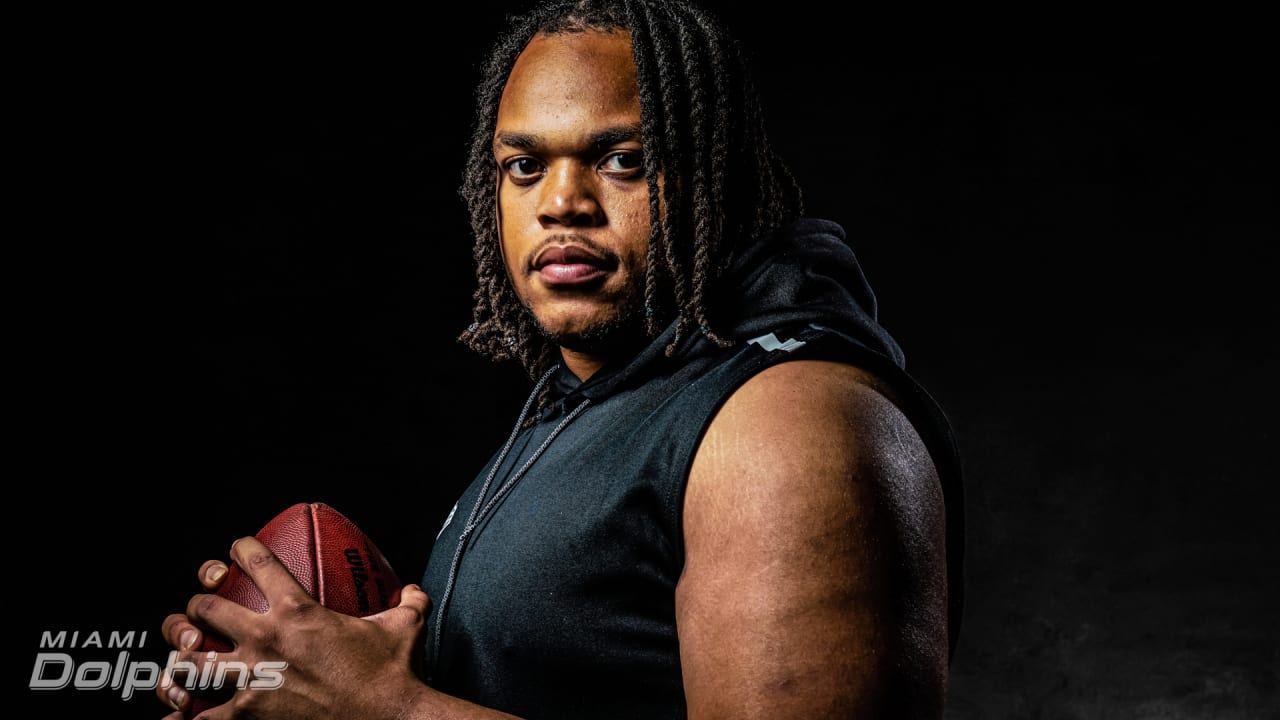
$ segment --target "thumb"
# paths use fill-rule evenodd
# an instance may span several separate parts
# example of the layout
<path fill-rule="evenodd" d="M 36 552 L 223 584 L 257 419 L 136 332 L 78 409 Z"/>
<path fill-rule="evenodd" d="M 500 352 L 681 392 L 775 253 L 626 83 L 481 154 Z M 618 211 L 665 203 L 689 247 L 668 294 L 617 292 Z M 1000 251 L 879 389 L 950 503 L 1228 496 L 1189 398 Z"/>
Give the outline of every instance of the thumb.
<path fill-rule="evenodd" d="M 379 623 L 388 628 L 396 628 L 422 624 L 430 608 L 431 604 L 429 596 L 416 584 L 405 585 L 401 590 L 399 603 L 397 606 L 364 618 Z"/>

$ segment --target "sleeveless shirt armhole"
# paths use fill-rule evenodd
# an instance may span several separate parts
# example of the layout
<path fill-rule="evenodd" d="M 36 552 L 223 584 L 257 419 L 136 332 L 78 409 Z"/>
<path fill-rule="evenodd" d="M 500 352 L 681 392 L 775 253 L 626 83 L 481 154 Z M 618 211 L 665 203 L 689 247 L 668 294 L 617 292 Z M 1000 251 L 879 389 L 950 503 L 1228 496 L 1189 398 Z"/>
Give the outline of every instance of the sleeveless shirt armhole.
<path fill-rule="evenodd" d="M 674 534 L 672 540 L 679 567 L 683 569 L 685 558 L 685 548 L 683 538 L 683 501 L 694 459 L 709 426 L 724 404 L 735 392 L 753 376 L 770 365 L 774 356 L 786 356 L 787 352 L 779 350 L 768 352 L 757 344 L 747 344 L 737 350 L 737 356 L 713 372 L 730 372 L 728 382 L 723 386 L 714 383 L 715 388 L 722 388 L 720 396 L 710 405 L 690 443 L 678 475 L 679 481 L 669 483 L 666 501 Z M 742 355 L 751 355 L 743 360 Z"/>

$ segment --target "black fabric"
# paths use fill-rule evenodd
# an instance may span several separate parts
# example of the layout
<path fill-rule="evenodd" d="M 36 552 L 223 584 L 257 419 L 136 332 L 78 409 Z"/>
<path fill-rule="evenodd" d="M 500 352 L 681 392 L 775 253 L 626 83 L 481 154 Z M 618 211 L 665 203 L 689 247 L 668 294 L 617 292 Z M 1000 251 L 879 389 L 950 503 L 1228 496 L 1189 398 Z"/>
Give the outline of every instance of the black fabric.
<path fill-rule="evenodd" d="M 962 607 L 963 518 L 959 459 L 947 420 L 932 398 L 905 371 L 902 350 L 876 320 L 875 298 L 837 224 L 809 219 L 795 223 L 738 256 L 726 275 L 727 301 L 719 310 L 737 344 L 724 349 L 696 334 L 681 340 L 672 358 L 662 352 L 674 337 L 674 325 L 623 365 L 603 368 L 583 384 L 564 369 L 552 380 L 553 404 L 533 426 L 523 429 L 496 474 L 489 495 L 529 459 L 568 412 L 586 401 L 587 407 L 555 438 L 468 538 L 446 611 L 438 657 L 431 657 L 439 603 L 432 606 L 427 639 L 429 682 L 439 690 L 526 718 L 663 718 L 685 716 L 673 596 L 684 558 L 680 513 L 689 466 L 708 422 L 731 393 L 767 366 L 800 356 L 836 359 L 864 367 L 890 384 L 931 451 L 947 501 L 951 646 L 954 651 Z M 433 547 L 422 585 L 434 600 L 443 597 L 460 532 L 496 456 L 464 493 Z M 749 340 L 772 333 L 778 341 L 804 343 L 771 350 Z"/>
<path fill-rule="evenodd" d="M 713 311 L 724 336 L 744 342 L 777 329 L 816 323 L 833 328 L 860 345 L 890 360 L 899 369 L 905 365 L 904 354 L 890 334 L 878 324 L 876 299 L 846 238 L 842 227 L 831 221 L 804 217 L 739 253 L 720 284 L 727 289 Z M 555 387 L 563 394 L 576 391 L 588 397 L 604 397 L 629 380 L 641 381 L 669 365 L 719 351 L 718 347 L 697 332 L 682 338 L 672 359 L 663 355 L 675 336 L 675 322 L 625 365 L 599 371 L 579 387 L 577 379 L 565 370 Z"/>

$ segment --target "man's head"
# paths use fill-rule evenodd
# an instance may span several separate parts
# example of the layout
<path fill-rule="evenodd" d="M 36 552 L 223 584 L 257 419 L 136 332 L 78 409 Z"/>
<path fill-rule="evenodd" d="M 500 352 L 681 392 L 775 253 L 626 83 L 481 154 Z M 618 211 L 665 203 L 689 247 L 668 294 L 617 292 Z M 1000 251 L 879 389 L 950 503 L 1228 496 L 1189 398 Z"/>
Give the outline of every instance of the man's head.
<path fill-rule="evenodd" d="M 517 19 L 490 56 L 478 94 L 477 121 L 462 192 L 470 208 L 478 276 L 474 322 L 462 338 L 470 347 L 496 359 L 516 358 L 534 375 L 556 359 L 558 345 L 572 349 L 636 344 L 676 321 L 678 337 L 694 329 L 718 340 L 712 331 L 716 281 L 736 249 L 766 235 L 800 213 L 799 189 L 766 141 L 759 105 L 734 42 L 710 15 L 684 2 L 653 0 L 550 1 Z"/>
<path fill-rule="evenodd" d="M 644 172 L 640 103 L 629 35 L 618 31 L 603 31 L 535 35 L 517 59 L 500 99 L 492 150 L 498 170 L 497 204 L 500 247 L 512 288 L 548 339 L 563 347 L 586 352 L 606 350 L 598 345 L 619 342 L 619 335 L 635 335 L 642 325 L 647 250 L 650 232 L 648 190 Z"/>

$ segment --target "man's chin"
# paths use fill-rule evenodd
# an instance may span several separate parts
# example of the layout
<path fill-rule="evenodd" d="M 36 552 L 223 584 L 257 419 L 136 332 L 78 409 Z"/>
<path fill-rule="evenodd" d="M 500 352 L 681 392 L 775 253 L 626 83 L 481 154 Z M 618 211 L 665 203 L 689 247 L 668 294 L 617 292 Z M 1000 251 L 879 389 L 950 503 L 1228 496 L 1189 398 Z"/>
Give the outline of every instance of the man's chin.
<path fill-rule="evenodd" d="M 562 348 L 579 353 L 606 355 L 638 350 L 648 339 L 640 313 L 627 313 L 618 317 L 568 327 L 550 328 L 539 322 L 538 327 L 547 340 Z"/>

